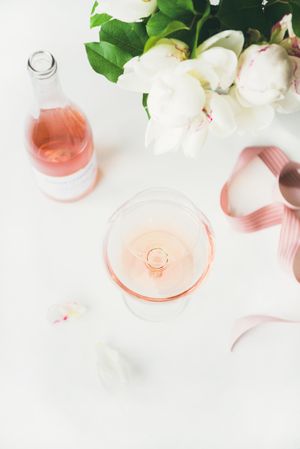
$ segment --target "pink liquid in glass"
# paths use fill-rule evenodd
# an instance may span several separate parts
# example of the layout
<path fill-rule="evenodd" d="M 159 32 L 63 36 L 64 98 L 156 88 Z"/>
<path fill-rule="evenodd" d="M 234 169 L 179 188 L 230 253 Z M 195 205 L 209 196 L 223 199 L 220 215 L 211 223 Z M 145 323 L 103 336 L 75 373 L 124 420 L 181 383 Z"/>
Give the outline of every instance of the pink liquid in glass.
<path fill-rule="evenodd" d="M 142 299 L 153 301 L 166 301 L 179 298 L 188 294 L 201 284 L 207 275 L 213 259 L 213 239 L 211 233 L 207 229 L 207 245 L 196 244 L 193 248 L 189 243 L 189 233 L 178 235 L 163 229 L 155 231 L 142 231 L 135 236 L 131 236 L 130 241 L 124 240 L 124 245 L 119 248 L 119 254 L 118 275 L 114 272 L 109 260 L 106 258 L 108 269 L 113 279 L 127 293 Z"/>

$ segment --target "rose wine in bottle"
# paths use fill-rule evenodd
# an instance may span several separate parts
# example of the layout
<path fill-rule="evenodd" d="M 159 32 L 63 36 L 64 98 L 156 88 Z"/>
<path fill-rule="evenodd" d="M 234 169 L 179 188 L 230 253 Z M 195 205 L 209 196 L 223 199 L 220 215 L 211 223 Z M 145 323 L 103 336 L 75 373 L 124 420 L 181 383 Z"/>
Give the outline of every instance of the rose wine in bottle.
<path fill-rule="evenodd" d="M 57 74 L 57 64 L 52 54 L 45 51 L 39 51 L 32 54 L 28 61 L 28 70 L 31 76 L 37 104 L 36 113 L 29 117 L 26 129 L 26 138 L 28 151 L 38 186 L 47 196 L 59 201 L 73 201 L 81 198 L 91 191 L 97 183 L 98 175 L 98 170 L 91 129 L 85 117 L 77 107 L 70 103 L 62 91 Z"/>

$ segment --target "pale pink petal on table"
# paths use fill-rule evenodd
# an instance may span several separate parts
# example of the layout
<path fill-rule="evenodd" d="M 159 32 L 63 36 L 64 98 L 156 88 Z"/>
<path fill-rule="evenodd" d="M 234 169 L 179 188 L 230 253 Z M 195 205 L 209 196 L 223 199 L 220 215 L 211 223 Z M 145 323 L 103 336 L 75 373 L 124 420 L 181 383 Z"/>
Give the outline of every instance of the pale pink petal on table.
<path fill-rule="evenodd" d="M 114 348 L 103 342 L 99 342 L 96 349 L 97 353 L 97 366 L 98 376 L 101 382 L 106 389 L 110 391 L 113 391 L 124 388 L 129 382 L 131 375 L 131 367 L 124 355 Z"/>
<path fill-rule="evenodd" d="M 57 324 L 74 318 L 78 318 L 83 315 L 86 311 L 86 307 L 82 305 L 75 302 L 59 304 L 53 304 L 48 310 L 47 317 L 49 322 L 53 324 Z"/>

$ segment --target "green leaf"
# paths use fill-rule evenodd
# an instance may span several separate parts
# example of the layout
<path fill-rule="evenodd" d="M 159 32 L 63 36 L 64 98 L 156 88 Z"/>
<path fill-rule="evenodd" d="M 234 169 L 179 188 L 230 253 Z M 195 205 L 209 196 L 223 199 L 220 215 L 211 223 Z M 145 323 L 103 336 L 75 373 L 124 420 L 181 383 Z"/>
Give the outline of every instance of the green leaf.
<path fill-rule="evenodd" d="M 186 24 L 180 21 L 176 20 L 169 23 L 165 29 L 160 33 L 161 37 L 165 37 L 177 31 L 182 30 L 188 30 L 189 28 Z"/>
<path fill-rule="evenodd" d="M 129 53 L 133 56 L 139 55 L 143 53 L 144 46 L 147 39 L 147 35 L 144 23 L 126 23 L 115 19 L 109 21 L 102 25 L 100 32 L 100 41 L 104 41 L 115 45 L 121 49 Z"/>
<path fill-rule="evenodd" d="M 228 28 L 230 29 L 241 30 L 245 33 L 250 28 L 255 28 L 259 30 L 264 34 L 269 34 L 269 27 L 263 11 L 262 0 L 221 0 L 217 15 L 224 29 Z"/>
<path fill-rule="evenodd" d="M 155 36 L 151 36 L 147 41 L 144 48 L 144 52 L 148 51 L 149 49 L 155 45 L 157 41 L 174 33 L 180 30 L 187 30 L 190 28 L 183 23 L 184 22 L 176 21 L 171 21 L 167 26 L 160 34 Z"/>
<path fill-rule="evenodd" d="M 90 43 L 86 43 L 85 46 L 89 62 L 93 69 L 98 73 L 103 74 L 109 81 L 116 82 L 118 78 L 123 72 L 123 67 L 125 63 L 129 61 L 132 57 L 132 55 L 112 44 L 107 42 L 94 42 Z"/>
<path fill-rule="evenodd" d="M 148 20 L 146 27 L 149 37 L 159 35 L 167 26 L 172 20 L 170 17 L 164 14 L 160 11 L 156 13 Z"/>
<path fill-rule="evenodd" d="M 99 3 L 97 2 L 99 1 L 95 1 L 94 3 L 90 14 L 93 15 Z"/>
<path fill-rule="evenodd" d="M 109 14 L 102 13 L 104 14 L 94 14 L 94 15 L 90 17 L 90 28 L 92 28 L 100 26 L 111 19 L 111 16 L 107 15 Z"/>
<path fill-rule="evenodd" d="M 156 43 L 162 38 L 159 36 L 153 36 L 149 38 L 146 43 L 144 49 L 144 53 L 146 52 L 156 45 Z"/>
<path fill-rule="evenodd" d="M 148 98 L 148 94 L 144 93 L 142 97 L 142 104 L 147 115 L 148 119 L 152 118 L 150 116 L 150 114 L 148 108 L 147 102 Z"/>
<path fill-rule="evenodd" d="M 192 0 L 158 0 L 158 7 L 162 13 L 172 18 L 177 19 L 177 18 L 181 19 L 187 16 L 191 16 L 191 15 L 196 13 L 193 2 Z"/>
<path fill-rule="evenodd" d="M 289 0 L 289 4 L 292 12 L 292 23 L 294 31 L 296 34 L 296 35 L 300 37 L 300 0 Z"/>

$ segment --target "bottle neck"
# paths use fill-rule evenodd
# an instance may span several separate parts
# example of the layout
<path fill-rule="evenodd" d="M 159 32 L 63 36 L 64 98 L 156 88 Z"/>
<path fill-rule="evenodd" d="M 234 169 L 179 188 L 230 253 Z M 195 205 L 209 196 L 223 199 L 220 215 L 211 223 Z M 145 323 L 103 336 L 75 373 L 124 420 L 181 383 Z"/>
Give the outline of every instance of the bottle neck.
<path fill-rule="evenodd" d="M 52 54 L 46 51 L 37 51 L 30 56 L 28 62 L 28 70 L 31 76 L 36 99 L 39 109 L 50 109 L 64 107 L 69 103 L 62 90 L 57 73 L 57 64 L 55 59 Z"/>
<path fill-rule="evenodd" d="M 32 78 L 33 89 L 35 94 L 35 98 L 39 109 L 49 109 L 65 107 L 68 103 L 68 101 L 64 94 L 60 84 L 60 82 L 56 72 L 50 78 L 42 79 Z"/>

